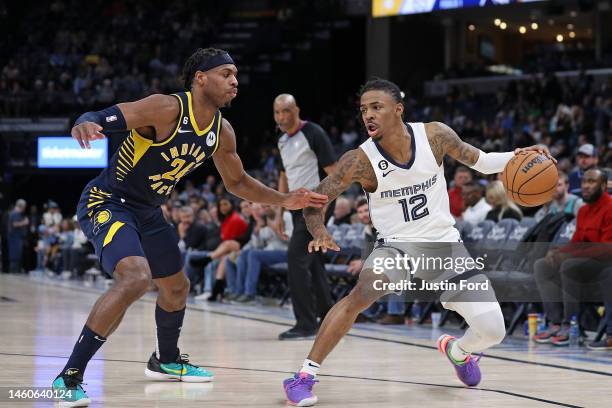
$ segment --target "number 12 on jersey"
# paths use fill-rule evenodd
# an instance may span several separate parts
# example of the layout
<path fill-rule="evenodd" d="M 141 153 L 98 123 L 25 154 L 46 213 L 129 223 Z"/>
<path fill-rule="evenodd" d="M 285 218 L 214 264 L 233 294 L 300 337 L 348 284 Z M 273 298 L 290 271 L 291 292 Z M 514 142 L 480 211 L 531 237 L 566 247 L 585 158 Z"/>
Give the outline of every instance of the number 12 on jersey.
<path fill-rule="evenodd" d="M 425 194 L 420 194 L 411 197 L 408 199 L 404 199 L 398 200 L 402 207 L 405 222 L 415 221 L 429 215 L 429 210 L 425 207 L 427 203 L 427 198 Z"/>

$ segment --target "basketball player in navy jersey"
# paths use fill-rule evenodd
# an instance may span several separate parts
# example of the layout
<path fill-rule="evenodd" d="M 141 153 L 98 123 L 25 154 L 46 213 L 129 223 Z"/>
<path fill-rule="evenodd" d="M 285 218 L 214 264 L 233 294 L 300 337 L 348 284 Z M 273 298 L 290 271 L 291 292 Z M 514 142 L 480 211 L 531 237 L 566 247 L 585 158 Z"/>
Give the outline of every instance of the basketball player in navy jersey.
<path fill-rule="evenodd" d="M 135 102 L 119 104 L 98 112 L 88 112 L 78 118 L 71 133 L 83 148 L 89 148 L 92 140 L 103 138 L 105 132 L 131 130 L 112 158 L 109 166 L 85 187 L 77 208 L 79 224 L 93 245 L 103 269 L 115 278 L 114 285 L 97 300 L 64 368 L 52 384 L 55 390 L 71 390 L 71 395 L 61 401 L 62 406 L 87 406 L 90 401 L 81 385 L 87 363 L 120 323 L 128 307 L 145 293 L 152 279 L 158 289 L 155 317 L 157 329 L 157 349 L 151 356 L 145 371 L 146 376 L 159 380 L 177 380 L 189 382 L 207 382 L 213 379 L 212 373 L 188 362 L 187 355 L 180 353 L 177 345 L 185 311 L 186 299 L 189 292 L 189 282 L 182 270 L 177 234 L 163 216 L 160 207 L 183 177 L 202 165 L 205 160 L 212 157 L 228 191 L 246 200 L 297 209 L 312 205 L 321 207 L 328 201 L 325 196 L 302 189 L 291 193 L 283 194 L 267 187 L 246 174 L 236 150 L 235 134 L 229 122 L 221 117 L 220 108 L 228 106 L 238 93 L 237 69 L 229 54 L 220 49 L 199 49 L 186 61 L 183 71 L 186 91 L 171 95 L 156 94 Z"/>
<path fill-rule="evenodd" d="M 417 277 L 438 282 L 463 276 L 476 283 L 486 282 L 486 276 L 476 273 L 461 275 L 454 271 L 409 270 L 394 266 L 374 273 L 377 260 L 387 261 L 399 254 L 405 254 L 417 258 L 423 253 L 446 254 L 469 256 L 462 244 L 450 211 L 442 158 L 447 155 L 482 173 L 489 174 L 501 172 L 514 154 L 526 150 L 534 150 L 550 156 L 545 147 L 536 146 L 505 153 L 485 153 L 461 140 L 452 129 L 441 123 L 405 123 L 402 118 L 404 110 L 400 89 L 387 80 L 375 79 L 366 83 L 361 90 L 360 110 L 369 138 L 358 148 L 345 153 L 337 164 L 336 171 L 323 180 L 315 190 L 333 200 L 355 182 L 362 186 L 368 198 L 371 220 L 379 235 L 378 244 L 364 263 L 356 287 L 329 311 L 320 328 L 314 344 L 301 369 L 291 378 L 285 380 L 283 386 L 289 403 L 299 406 L 312 406 L 318 401 L 312 390 L 320 365 L 353 324 L 358 314 L 391 290 L 384 290 L 381 284 L 398 283 L 409 280 L 411 272 Z M 504 318 L 491 286 L 475 296 L 462 291 L 445 291 L 441 297 L 444 307 L 459 312 L 470 326 L 459 340 L 444 334 L 438 341 L 439 348 L 453 365 L 460 380 L 468 386 L 476 386 L 481 378 L 478 360 L 471 355 L 501 342 L 505 335 Z M 323 212 L 316 208 L 305 208 L 304 215 L 307 226 L 314 239 L 309 243 L 309 250 L 340 250 L 334 240 L 325 228 Z"/>

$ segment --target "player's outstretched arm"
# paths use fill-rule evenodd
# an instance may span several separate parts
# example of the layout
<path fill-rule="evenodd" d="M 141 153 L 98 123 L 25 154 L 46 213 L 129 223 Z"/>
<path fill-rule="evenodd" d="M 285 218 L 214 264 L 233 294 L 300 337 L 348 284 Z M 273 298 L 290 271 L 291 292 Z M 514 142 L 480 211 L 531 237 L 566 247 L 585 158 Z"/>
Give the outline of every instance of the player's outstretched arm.
<path fill-rule="evenodd" d="M 86 112 L 77 119 L 71 131 L 72 137 L 76 139 L 82 148 L 90 148 L 90 141 L 105 138 L 103 132 L 117 132 L 149 126 L 156 127 L 175 122 L 180 113 L 180 107 L 177 98 L 169 95 L 155 94 L 134 102 L 122 103 L 94 112 Z"/>
<path fill-rule="evenodd" d="M 461 140 L 455 131 L 448 126 L 440 122 L 431 122 L 425 124 L 426 133 L 435 157 L 438 163 L 441 164 L 444 156 L 446 154 L 458 161 L 484 174 L 494 174 L 503 171 L 508 161 L 516 154 L 527 151 L 536 151 L 545 155 L 555 162 L 556 161 L 545 146 L 540 145 L 536 145 L 524 148 L 517 148 L 514 152 L 490 153 L 486 153 L 467 143 Z"/>
<path fill-rule="evenodd" d="M 361 184 L 365 189 L 372 190 L 376 190 L 376 176 L 366 155 L 360 148 L 346 152 L 337 163 L 334 171 L 325 178 L 314 191 L 326 195 L 331 202 L 336 199 L 341 193 L 345 191 L 355 182 Z M 325 227 L 324 216 L 324 208 L 309 208 L 304 208 L 303 213 L 307 227 L 313 238 L 308 247 L 309 252 L 322 250 L 324 253 L 328 248 L 336 251 L 340 249 Z"/>
<path fill-rule="evenodd" d="M 314 193 L 306 189 L 300 189 L 287 193 L 282 193 L 268 187 L 252 177 L 245 172 L 241 160 L 236 151 L 235 133 L 229 122 L 223 118 L 219 147 L 213 156 L 213 160 L 223 180 L 226 189 L 233 194 L 247 200 L 260 203 L 281 206 L 290 209 L 300 209 L 308 206 L 322 207 L 329 201 L 325 195 Z"/>

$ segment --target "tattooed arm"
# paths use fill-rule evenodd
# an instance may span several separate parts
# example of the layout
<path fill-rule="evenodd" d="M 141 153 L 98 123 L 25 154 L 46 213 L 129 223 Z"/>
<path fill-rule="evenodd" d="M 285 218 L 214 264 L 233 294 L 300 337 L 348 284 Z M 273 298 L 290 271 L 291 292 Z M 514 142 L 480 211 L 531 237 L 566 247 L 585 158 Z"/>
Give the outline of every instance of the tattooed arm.
<path fill-rule="evenodd" d="M 514 152 L 496 153 L 486 153 L 475 147 L 461 140 L 455 131 L 448 126 L 440 122 L 431 122 L 425 124 L 426 133 L 433 153 L 438 164 L 442 164 L 444 155 L 447 154 L 454 159 L 482 173 L 489 174 L 497 173 L 502 171 L 509 160 L 516 154 L 528 151 L 535 151 L 545 155 L 555 162 L 557 161 L 550 155 L 548 150 L 545 146 L 539 145 L 532 146 L 525 148 L 516 148 Z"/>
<path fill-rule="evenodd" d="M 330 202 L 336 199 L 339 195 L 350 187 L 352 183 L 359 183 L 367 191 L 375 191 L 377 187 L 377 182 L 375 173 L 365 153 L 359 148 L 349 151 L 344 154 L 337 163 L 335 170 L 324 179 L 314 191 L 327 196 Z M 324 220 L 325 209 L 319 208 L 308 207 L 303 210 L 304 216 L 308 230 L 314 238 L 308 245 L 309 252 L 321 250 L 325 253 L 327 249 L 339 250 L 339 248 L 325 227 Z"/>

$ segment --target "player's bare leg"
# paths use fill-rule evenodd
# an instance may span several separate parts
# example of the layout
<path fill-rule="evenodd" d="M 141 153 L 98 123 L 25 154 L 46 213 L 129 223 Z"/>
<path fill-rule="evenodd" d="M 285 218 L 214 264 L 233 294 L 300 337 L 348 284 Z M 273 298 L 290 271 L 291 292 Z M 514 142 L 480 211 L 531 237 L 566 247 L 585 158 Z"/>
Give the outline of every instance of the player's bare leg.
<path fill-rule="evenodd" d="M 311 393 L 319 367 L 323 361 L 352 327 L 359 313 L 367 308 L 385 293 L 375 289 L 373 284 L 377 280 L 381 280 L 385 283 L 390 282 L 386 275 L 376 274 L 370 269 L 361 272 L 359 282 L 348 295 L 336 304 L 327 314 L 320 328 L 312 348 L 301 370 L 291 378 L 285 380 L 283 385 L 289 402 L 294 405 L 301 406 L 311 406 L 317 402 L 317 397 Z"/>
<path fill-rule="evenodd" d="M 139 299 L 148 289 L 151 279 L 151 273 L 148 263 L 145 258 L 137 256 L 131 256 L 121 259 L 117 264 L 113 274 L 115 281 L 112 287 L 97 300 L 92 309 L 85 325 L 64 368 L 53 383 L 53 388 L 71 390 L 71 395 L 62 401 L 63 406 L 89 406 L 90 400 L 81 386 L 85 369 L 92 357 L 119 325 L 126 311 L 132 303 Z"/>
<path fill-rule="evenodd" d="M 89 315 L 86 324 L 92 331 L 103 337 L 108 337 L 116 328 L 119 324 L 125 312 L 132 303 L 140 298 L 146 291 L 151 280 L 151 274 L 148 263 L 145 258 L 133 256 L 124 258 L 118 263 L 113 274 L 115 281 L 112 287 L 97 300 Z"/>

